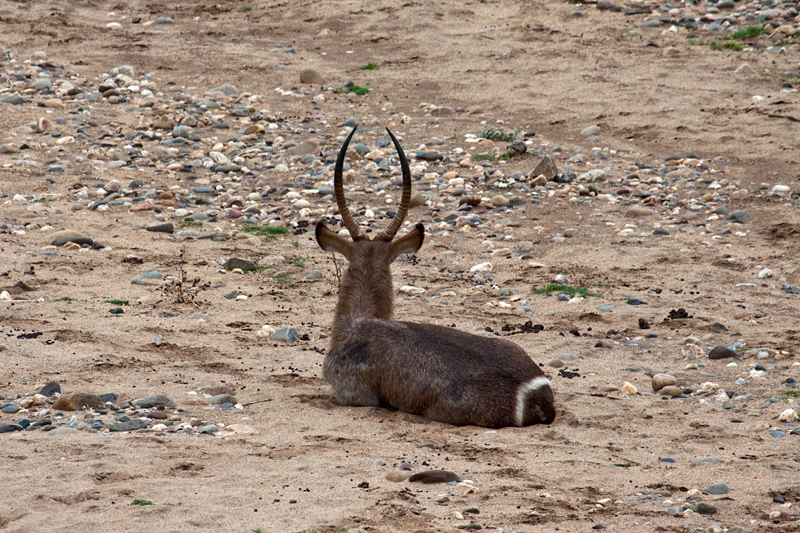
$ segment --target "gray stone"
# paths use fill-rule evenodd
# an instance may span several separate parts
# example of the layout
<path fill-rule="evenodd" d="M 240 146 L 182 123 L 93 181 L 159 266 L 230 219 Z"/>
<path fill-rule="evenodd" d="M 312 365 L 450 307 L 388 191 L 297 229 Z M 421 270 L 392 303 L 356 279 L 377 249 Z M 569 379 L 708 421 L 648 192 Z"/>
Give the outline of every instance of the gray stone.
<path fill-rule="evenodd" d="M 17 424 L 2 424 L 4 425 L 0 425 L 0 434 L 18 431 L 23 431 L 23 427 Z"/>
<path fill-rule="evenodd" d="M 318 269 L 314 269 L 309 272 L 309 273 L 306 278 L 306 279 L 311 280 L 315 280 L 322 279 L 323 277 L 323 273 Z"/>
<path fill-rule="evenodd" d="M 344 127 L 350 128 L 354 128 L 358 126 L 358 122 L 355 118 L 351 117 L 346 120 L 342 125 Z"/>
<path fill-rule="evenodd" d="M 231 84 L 227 84 L 227 83 L 211 89 L 207 92 L 212 93 L 217 92 L 222 93 L 228 96 L 236 96 L 238 93 L 238 88 Z"/>
<path fill-rule="evenodd" d="M 219 394 L 205 399 L 211 405 L 220 405 L 226 403 L 236 404 L 237 400 L 235 396 L 228 394 Z"/>
<path fill-rule="evenodd" d="M 59 383 L 55 381 L 52 381 L 43 386 L 38 393 L 49 398 L 51 396 L 55 393 L 61 393 L 61 388 Z"/>
<path fill-rule="evenodd" d="M 259 268 L 258 262 L 237 258 L 233 257 L 228 260 L 225 265 L 226 269 L 231 270 L 238 268 L 245 272 L 253 271 Z"/>
<path fill-rule="evenodd" d="M 142 279 L 160 279 L 163 277 L 161 273 L 159 271 L 155 270 L 151 270 L 147 272 L 142 276 Z"/>
<path fill-rule="evenodd" d="M 716 495 L 723 495 L 728 493 L 730 489 L 725 483 L 719 482 L 710 485 L 705 488 L 704 491 L 709 494 Z"/>
<path fill-rule="evenodd" d="M 744 221 L 750 219 L 752 215 L 749 211 L 741 209 L 743 210 L 736 210 L 730 213 L 727 217 L 728 220 L 739 223 L 744 223 Z"/>
<path fill-rule="evenodd" d="M 289 344 L 293 344 L 299 340 L 300 338 L 299 334 L 293 328 L 289 327 L 285 327 L 278 330 L 273 334 L 270 337 L 271 340 L 285 343 Z"/>
<path fill-rule="evenodd" d="M 677 152 L 665 157 L 665 161 L 677 160 L 688 159 L 701 159 L 693 153 L 685 152 Z"/>
<path fill-rule="evenodd" d="M 133 431 L 147 428 L 152 421 L 138 418 L 129 421 L 116 423 L 110 425 L 108 429 L 112 432 Z"/>
<path fill-rule="evenodd" d="M 137 407 L 149 409 L 150 408 L 162 406 L 168 408 L 174 409 L 176 406 L 175 402 L 165 395 L 161 394 L 157 394 L 152 396 L 138 400 L 134 402 Z"/>
<path fill-rule="evenodd" d="M 208 424 L 203 426 L 198 430 L 198 434 L 206 434 L 213 435 L 218 429 L 218 427 L 214 424 Z"/>
<path fill-rule="evenodd" d="M 47 435 L 53 436 L 69 434 L 76 434 L 81 432 L 77 429 L 73 428 L 64 426 L 65 427 L 58 427 L 46 432 Z"/>
<path fill-rule="evenodd" d="M 172 234 L 174 231 L 174 227 L 172 223 L 165 223 L 152 226 L 146 228 L 146 231 L 154 232 L 167 233 Z"/>
<path fill-rule="evenodd" d="M 514 155 L 521 155 L 527 152 L 527 146 L 524 141 L 520 140 L 516 140 L 511 143 L 507 145 L 507 153 Z"/>
<path fill-rule="evenodd" d="M 20 410 L 20 407 L 14 404 L 8 403 L 9 404 L 4 404 L 0 409 L 3 413 L 7 413 L 11 414 L 16 413 Z"/>
<path fill-rule="evenodd" d="M 692 506 L 693 511 L 699 514 L 715 514 L 717 511 L 717 507 L 709 503 L 701 502 L 697 502 Z"/>
<path fill-rule="evenodd" d="M 545 155 L 544 157 L 535 168 L 528 176 L 531 179 L 538 177 L 540 175 L 544 175 L 548 181 L 552 181 L 558 173 L 557 167 L 553 159 L 550 155 Z"/>
<path fill-rule="evenodd" d="M 22 96 L 18 95 L 11 95 L 0 98 L 0 102 L 6 103 L 14 105 L 22 105 L 28 102 Z"/>
<path fill-rule="evenodd" d="M 584 136 L 591 136 L 599 134 L 601 131 L 601 129 L 599 125 L 595 124 L 596 125 L 589 126 L 581 130 L 580 134 Z"/>

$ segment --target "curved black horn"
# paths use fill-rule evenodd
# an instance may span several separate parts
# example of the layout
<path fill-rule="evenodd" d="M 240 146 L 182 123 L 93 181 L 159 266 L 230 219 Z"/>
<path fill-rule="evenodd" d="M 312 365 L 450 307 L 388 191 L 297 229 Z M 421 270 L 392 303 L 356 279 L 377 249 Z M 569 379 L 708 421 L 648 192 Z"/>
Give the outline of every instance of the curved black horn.
<path fill-rule="evenodd" d="M 334 189 L 336 201 L 345 226 L 349 232 L 353 240 L 357 240 L 364 239 L 358 224 L 351 214 L 347 205 L 344 195 L 342 176 L 343 166 L 348 146 L 357 128 L 357 124 L 352 130 L 344 142 L 339 152 L 335 166 L 334 175 Z"/>
<path fill-rule="evenodd" d="M 406 157 L 398 141 L 391 131 L 387 127 L 387 131 L 390 136 L 396 150 L 400 161 L 403 179 L 403 188 L 401 200 L 396 214 L 394 218 L 388 226 L 375 240 L 391 241 L 395 236 L 402 225 L 408 212 L 412 192 L 411 175 L 409 165 Z"/>

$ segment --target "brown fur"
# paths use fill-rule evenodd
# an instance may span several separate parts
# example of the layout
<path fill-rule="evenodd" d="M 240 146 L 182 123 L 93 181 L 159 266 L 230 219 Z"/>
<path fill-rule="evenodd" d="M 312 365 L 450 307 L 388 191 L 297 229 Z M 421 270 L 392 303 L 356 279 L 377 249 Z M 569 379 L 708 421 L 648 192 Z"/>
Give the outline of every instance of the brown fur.
<path fill-rule="evenodd" d="M 419 250 L 424 237 L 424 229 L 420 223 L 407 235 L 393 242 L 343 239 L 319 222 L 316 232 L 319 245 L 327 251 L 337 251 L 349 259 L 350 264 L 343 278 L 335 313 L 330 349 L 323 364 L 323 377 L 333 386 L 338 402 L 344 405 L 387 406 L 449 424 L 494 427 L 515 425 L 514 413 L 519 385 L 544 374 L 519 346 L 503 339 L 481 337 L 442 326 L 393 321 L 393 289 L 390 265 L 400 253 Z M 548 386 L 528 394 L 523 426 L 539 422 L 550 423 L 555 417 L 552 389 Z"/>
<path fill-rule="evenodd" d="M 330 347 L 323 364 L 323 377 L 333 386 L 338 402 L 344 405 L 375 406 L 383 405 L 450 424 L 495 427 L 552 422 L 555 416 L 552 390 L 542 371 L 518 345 L 502 339 L 482 337 L 435 325 L 393 321 L 393 288 L 390 265 L 400 254 L 417 252 L 424 242 L 424 227 L 420 223 L 402 238 L 393 239 L 407 214 L 411 193 L 411 176 L 407 160 L 396 138 L 389 132 L 399 156 L 403 177 L 403 195 L 396 215 L 387 229 L 373 240 L 365 237 L 346 205 L 342 183 L 342 169 L 347 147 L 355 132 L 354 127 L 340 150 L 334 173 L 334 189 L 342 220 L 354 240 L 344 239 L 320 222 L 316 227 L 316 239 L 322 250 L 343 254 L 351 262 L 343 278 L 334 317 Z"/>

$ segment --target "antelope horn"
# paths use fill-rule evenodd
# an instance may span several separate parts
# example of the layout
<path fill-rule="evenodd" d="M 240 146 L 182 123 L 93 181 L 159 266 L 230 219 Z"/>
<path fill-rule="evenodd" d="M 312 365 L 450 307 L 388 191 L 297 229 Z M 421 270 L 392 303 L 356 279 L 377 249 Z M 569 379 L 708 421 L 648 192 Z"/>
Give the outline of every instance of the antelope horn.
<path fill-rule="evenodd" d="M 388 226 L 375 240 L 392 241 L 395 236 L 402 225 L 408 212 L 412 192 L 411 175 L 409 165 L 406 157 L 398 141 L 391 131 L 387 128 L 387 130 L 398 154 L 401 166 L 403 178 L 403 190 L 400 204 L 394 218 Z"/>
<path fill-rule="evenodd" d="M 343 165 L 347 148 L 358 126 L 355 126 L 346 139 L 341 148 L 335 165 L 334 176 L 334 189 L 336 201 L 345 226 L 349 232 L 353 240 L 360 240 L 364 238 L 358 224 L 349 211 L 344 194 L 342 176 Z"/>

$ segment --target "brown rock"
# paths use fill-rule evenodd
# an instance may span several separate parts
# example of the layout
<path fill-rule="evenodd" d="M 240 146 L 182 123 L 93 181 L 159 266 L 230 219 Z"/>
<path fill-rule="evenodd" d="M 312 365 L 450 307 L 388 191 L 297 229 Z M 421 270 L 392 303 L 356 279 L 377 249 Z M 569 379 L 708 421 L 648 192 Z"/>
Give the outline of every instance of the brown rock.
<path fill-rule="evenodd" d="M 639 218 L 653 216 L 657 213 L 653 210 L 648 208 L 634 206 L 627 210 L 625 214 L 627 217 L 634 218 Z"/>
<path fill-rule="evenodd" d="M 658 392 L 665 387 L 675 385 L 677 384 L 677 377 L 667 374 L 657 374 L 652 377 L 652 387 L 654 392 Z"/>
<path fill-rule="evenodd" d="M 421 193 L 417 192 L 412 194 L 412 196 L 410 200 L 409 209 L 424 205 L 427 199 Z"/>
<path fill-rule="evenodd" d="M 319 72 L 314 69 L 309 68 L 301 71 L 300 74 L 300 83 L 304 84 L 319 85 L 325 85 L 325 80 Z"/>
<path fill-rule="evenodd" d="M 86 407 L 92 407 L 101 408 L 105 407 L 104 402 L 96 395 L 81 393 L 71 393 L 62 396 L 53 404 L 52 409 L 66 411 L 75 411 L 80 410 Z"/>
<path fill-rule="evenodd" d="M 286 152 L 292 155 L 306 155 L 318 153 L 319 147 L 318 143 L 312 140 L 307 140 L 289 148 Z"/>
<path fill-rule="evenodd" d="M 408 479 L 412 482 L 418 482 L 426 484 L 456 482 L 460 481 L 460 477 L 453 472 L 441 470 L 432 470 L 417 473 L 412 475 Z"/>

